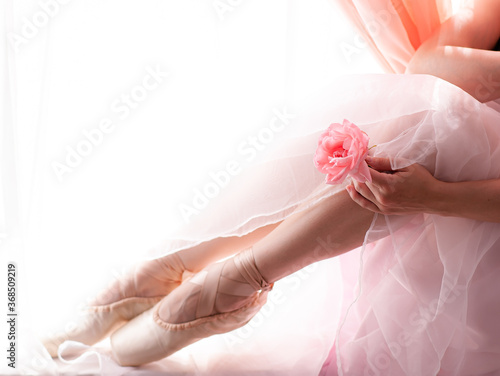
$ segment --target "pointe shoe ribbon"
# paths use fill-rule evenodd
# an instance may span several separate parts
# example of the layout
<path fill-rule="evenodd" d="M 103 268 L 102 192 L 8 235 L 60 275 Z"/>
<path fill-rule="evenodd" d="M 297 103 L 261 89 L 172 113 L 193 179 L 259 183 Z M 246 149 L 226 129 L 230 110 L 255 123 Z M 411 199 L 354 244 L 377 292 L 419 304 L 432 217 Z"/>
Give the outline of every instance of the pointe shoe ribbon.
<path fill-rule="evenodd" d="M 245 279 L 255 290 L 268 291 L 272 290 L 273 284 L 267 282 L 263 277 L 260 272 L 257 268 L 254 257 L 252 249 L 242 252 L 238 256 L 234 258 L 235 265 L 238 270 Z"/>
<path fill-rule="evenodd" d="M 138 316 L 114 333 L 111 337 L 111 345 L 117 362 L 123 366 L 135 366 L 162 359 L 195 342 L 212 335 L 226 333 L 241 327 L 250 321 L 267 301 L 267 295 L 273 285 L 266 282 L 257 269 L 253 257 L 253 253 L 250 249 L 235 256 L 235 264 L 241 274 L 248 283 L 226 280 L 221 275 L 224 263 L 218 263 L 199 273 L 192 279 L 192 283 L 203 283 L 196 312 L 196 319 L 185 323 L 170 323 L 163 321 L 159 315 L 161 302 L 151 309 Z M 217 291 L 250 299 L 245 305 L 233 311 L 211 315 L 214 309 Z"/>

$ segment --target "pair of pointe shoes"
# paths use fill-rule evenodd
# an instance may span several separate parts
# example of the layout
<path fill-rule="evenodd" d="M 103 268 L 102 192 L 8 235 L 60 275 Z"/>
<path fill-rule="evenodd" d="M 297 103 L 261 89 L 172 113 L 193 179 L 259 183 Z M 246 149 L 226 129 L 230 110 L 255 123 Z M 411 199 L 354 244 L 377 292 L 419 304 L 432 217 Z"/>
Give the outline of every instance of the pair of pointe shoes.
<path fill-rule="evenodd" d="M 196 318 L 192 321 L 180 323 L 169 323 L 161 319 L 159 312 L 162 297 L 152 298 L 129 298 L 104 306 L 92 307 L 92 313 L 77 332 L 78 336 L 72 336 L 68 339 L 76 340 L 87 344 L 92 344 L 112 333 L 111 342 L 114 355 L 119 364 L 123 366 L 135 366 L 162 359 L 191 344 L 212 335 L 225 333 L 239 328 L 249 322 L 266 302 L 268 293 L 273 285 L 266 282 L 255 265 L 252 248 L 235 255 L 234 260 L 235 267 L 247 283 L 227 279 L 221 275 L 224 263 L 216 263 L 197 274 L 186 282 L 202 285 L 197 303 Z M 240 297 L 246 301 L 244 305 L 234 311 L 213 314 L 217 292 Z M 57 354 L 57 347 L 52 346 L 52 350 L 45 344 L 53 356 Z"/>
<path fill-rule="evenodd" d="M 150 276 L 150 280 L 157 280 L 162 286 L 162 294 L 158 296 L 140 297 L 121 286 L 121 281 L 113 287 L 106 290 L 97 298 L 96 302 L 86 307 L 83 317 L 77 323 L 70 323 L 65 331 L 43 339 L 43 344 L 52 357 L 58 357 L 58 347 L 66 340 L 76 341 L 90 346 L 104 339 L 133 318 L 152 307 L 192 275 L 186 268 L 177 254 L 173 254 L 167 257 L 168 265 L 164 265 L 158 262 L 152 268 L 156 270 L 152 272 L 147 270 L 144 274 Z M 134 278 L 133 274 L 125 284 L 133 285 Z M 108 304 L 99 304 L 101 300 L 113 302 Z"/>

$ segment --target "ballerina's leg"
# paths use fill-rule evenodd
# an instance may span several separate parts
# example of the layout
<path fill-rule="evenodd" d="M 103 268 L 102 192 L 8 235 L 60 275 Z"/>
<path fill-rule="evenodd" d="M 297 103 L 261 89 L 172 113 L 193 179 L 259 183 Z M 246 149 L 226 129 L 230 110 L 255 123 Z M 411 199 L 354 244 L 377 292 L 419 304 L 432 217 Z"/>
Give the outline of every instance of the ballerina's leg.
<path fill-rule="evenodd" d="M 253 250 L 256 265 L 263 277 L 270 283 L 274 282 L 315 262 L 337 256 L 361 246 L 373 219 L 374 213 L 361 207 L 351 200 L 346 191 L 342 191 L 329 197 L 297 216 L 293 216 L 286 220 L 271 234 L 254 245 Z M 327 239 L 333 239 L 329 244 L 332 248 L 321 247 L 321 253 L 318 253 L 318 240 L 327 241 Z"/>
<path fill-rule="evenodd" d="M 212 265 L 184 283 L 161 301 L 152 309 L 142 314 L 114 333 L 111 339 L 114 354 L 121 365 L 137 365 L 161 359 L 202 338 L 236 329 L 248 322 L 265 303 L 267 293 L 272 287 L 272 283 L 312 263 L 339 255 L 362 245 L 365 235 L 371 224 L 374 214 L 353 202 L 345 191 L 341 191 L 286 219 L 273 231 L 250 248 L 222 262 Z M 324 240 L 330 238 L 335 240 L 329 243 L 333 247 L 321 253 L 317 253 L 318 238 Z"/>

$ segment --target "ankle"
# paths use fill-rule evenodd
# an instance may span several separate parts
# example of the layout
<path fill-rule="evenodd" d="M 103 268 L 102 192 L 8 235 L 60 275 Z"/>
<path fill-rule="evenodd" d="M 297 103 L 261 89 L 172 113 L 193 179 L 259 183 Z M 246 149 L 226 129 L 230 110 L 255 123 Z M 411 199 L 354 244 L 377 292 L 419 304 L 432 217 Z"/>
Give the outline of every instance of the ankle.
<path fill-rule="evenodd" d="M 269 283 L 263 276 L 257 266 L 256 263 L 253 251 L 253 248 L 251 248 L 241 252 L 237 255 L 234 258 L 235 265 L 238 270 L 247 283 L 252 286 L 256 290 L 265 290 L 267 291 L 271 289 L 274 283 Z"/>
<path fill-rule="evenodd" d="M 234 257 L 225 261 L 222 270 L 221 276 L 227 279 L 237 282 L 243 283 L 247 283 L 247 282 L 241 273 L 238 269 L 235 264 Z"/>
<path fill-rule="evenodd" d="M 220 289 L 217 293 L 215 303 L 213 314 L 230 312 L 238 309 L 247 303 L 249 299 L 258 289 L 250 285 L 235 265 L 234 257 L 225 261 L 221 274 Z M 234 284 L 239 286 L 238 291 L 232 291 L 225 286 L 226 283 Z M 242 285 L 244 288 L 245 292 L 241 292 Z"/>

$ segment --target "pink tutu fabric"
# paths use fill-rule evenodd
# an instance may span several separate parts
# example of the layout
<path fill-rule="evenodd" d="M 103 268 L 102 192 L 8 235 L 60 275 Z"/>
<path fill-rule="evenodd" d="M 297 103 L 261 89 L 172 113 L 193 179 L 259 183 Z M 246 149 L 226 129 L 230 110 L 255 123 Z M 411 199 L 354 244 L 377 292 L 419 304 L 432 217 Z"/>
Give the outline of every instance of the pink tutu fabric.
<path fill-rule="evenodd" d="M 444 217 L 433 215 L 414 215 L 410 216 L 379 216 L 367 236 L 359 276 L 355 271 L 360 265 L 355 255 L 343 255 L 344 269 L 343 278 L 352 281 L 354 289 L 347 289 L 344 309 L 336 343 L 323 374 L 376 375 L 478 375 L 497 374 L 500 369 L 500 357 L 497 338 L 500 327 L 496 322 L 500 306 L 500 299 L 491 287 L 497 283 L 499 263 L 500 225 L 459 218 Z M 486 105 L 480 104 L 455 87 L 431 77 L 407 77 L 397 76 L 392 79 L 407 82 L 409 92 L 418 89 L 412 85 L 417 82 L 421 93 L 414 96 L 415 111 L 399 118 L 364 126 L 369 135 L 386 135 L 393 140 L 376 146 L 374 155 L 385 155 L 422 164 L 438 178 L 445 181 L 461 181 L 500 178 L 500 163 L 498 113 Z M 424 111 L 418 109 L 420 94 L 433 98 L 434 104 Z M 407 163 L 394 160 L 393 167 L 398 168 Z M 401 103 L 395 97 L 393 103 Z"/>
<path fill-rule="evenodd" d="M 409 215 L 405 216 L 377 216 L 366 236 L 365 246 L 341 257 L 343 282 L 345 287 L 343 305 L 335 345 L 321 372 L 327 375 L 488 375 L 500 370 L 500 348 L 496 345 L 500 327 L 496 322 L 500 309 L 500 299 L 492 287 L 499 283 L 500 253 L 500 224 L 432 215 Z M 327 186 L 312 162 L 316 141 L 325 127 L 346 118 L 355 123 L 371 137 L 372 155 L 390 157 L 394 170 L 416 162 L 422 164 L 439 179 L 449 182 L 500 178 L 500 114 L 448 82 L 426 75 L 374 75 L 346 77 L 313 98 L 311 104 L 293 124 L 295 136 L 283 143 L 283 147 L 235 185 L 232 198 L 216 206 L 202 218 L 205 237 L 241 235 L 265 224 L 285 219 L 294 210 L 300 210 L 341 190 L 344 186 Z M 171 251 L 202 240 L 187 235 L 201 232 L 190 231 L 187 226 L 182 240 L 175 240 L 165 246 Z"/>

